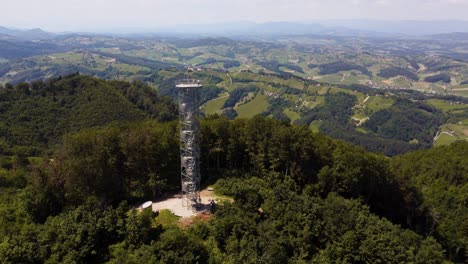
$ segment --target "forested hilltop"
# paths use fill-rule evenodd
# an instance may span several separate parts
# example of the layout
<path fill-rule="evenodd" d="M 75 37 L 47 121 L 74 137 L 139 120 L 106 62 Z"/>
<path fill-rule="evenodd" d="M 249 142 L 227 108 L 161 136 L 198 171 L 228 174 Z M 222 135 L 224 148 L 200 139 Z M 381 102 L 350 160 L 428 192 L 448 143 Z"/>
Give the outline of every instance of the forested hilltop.
<path fill-rule="evenodd" d="M 417 263 L 463 263 L 467 261 L 468 235 L 468 143 L 461 141 L 451 145 L 413 152 L 391 158 L 330 138 L 307 127 L 259 116 L 230 120 L 225 116 L 211 115 L 201 120 L 201 142 L 203 186 L 213 185 L 218 193 L 232 198 L 233 202 L 218 203 L 210 220 L 197 222 L 187 227 L 166 224 L 152 214 L 135 212 L 132 205 L 155 199 L 180 188 L 179 142 L 175 108 L 172 102 L 138 83 L 106 82 L 84 76 L 73 76 L 42 82 L 37 91 L 28 86 L 30 95 L 18 92 L 19 86 L 2 93 L 2 105 L 42 102 L 36 109 L 52 109 L 37 115 L 43 117 L 44 131 L 59 126 L 61 118 L 72 118 L 65 128 L 45 137 L 47 144 L 37 141 L 20 142 L 4 137 L 8 149 L 0 159 L 0 263 Z M 2 128 L 13 132 L 16 125 L 31 126 L 32 122 L 14 117 L 12 110 L 1 110 L 0 114 L 11 119 Z M 69 113 L 93 113 L 100 110 L 98 106 L 116 111 L 114 115 L 99 116 L 91 123 L 87 116 Z M 62 98 L 68 106 L 68 100 L 80 100 L 61 115 L 48 113 L 59 113 Z M 55 93 L 57 101 L 40 101 L 41 93 Z M 72 95 L 66 88 L 71 80 L 80 84 Z M 37 147 L 37 152 L 19 151 L 29 144 Z M 97 96 L 76 96 L 80 91 L 90 91 Z M 395 105 L 406 110 L 404 101 Z M 113 105 L 103 104 L 111 98 Z M 33 131 L 41 131 L 41 127 L 32 127 Z"/>
<path fill-rule="evenodd" d="M 106 81 L 78 74 L 74 74 L 64 77 L 51 78 L 45 81 L 36 81 L 29 83 L 23 83 L 13 86 L 8 84 L 0 88 L 0 154 L 17 154 L 29 156 L 40 155 L 61 141 L 63 135 L 67 133 L 80 131 L 80 129 L 105 125 L 114 122 L 131 122 L 152 119 L 160 121 L 174 120 L 177 116 L 175 103 L 169 99 L 158 95 L 153 89 L 139 82 Z"/>

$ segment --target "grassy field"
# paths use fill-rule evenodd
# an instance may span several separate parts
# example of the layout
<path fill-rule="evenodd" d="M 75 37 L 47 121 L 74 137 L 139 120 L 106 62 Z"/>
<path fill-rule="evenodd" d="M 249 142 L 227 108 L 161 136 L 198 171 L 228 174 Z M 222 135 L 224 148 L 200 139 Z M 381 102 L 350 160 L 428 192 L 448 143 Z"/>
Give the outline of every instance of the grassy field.
<path fill-rule="evenodd" d="M 136 73 L 141 70 L 150 70 L 149 68 L 140 66 L 125 64 L 120 63 L 112 65 L 112 67 L 122 71 L 134 73 Z"/>
<path fill-rule="evenodd" d="M 454 90 L 461 89 L 467 89 L 468 87 L 468 85 L 456 85 L 452 87 Z"/>
<path fill-rule="evenodd" d="M 459 96 L 468 97 L 468 90 L 453 90 L 454 94 Z"/>
<path fill-rule="evenodd" d="M 457 141 L 457 138 L 453 136 L 451 136 L 447 134 L 442 134 L 436 141 L 434 144 L 434 146 L 440 146 L 449 145 L 454 142 Z"/>
<path fill-rule="evenodd" d="M 316 120 L 312 122 L 309 127 L 312 131 L 316 133 L 320 131 L 319 129 L 321 124 L 321 121 Z"/>
<path fill-rule="evenodd" d="M 289 117 L 291 120 L 291 122 L 293 122 L 298 119 L 300 118 L 300 114 L 296 112 L 289 108 L 283 111 L 285 115 Z"/>
<path fill-rule="evenodd" d="M 329 87 L 323 87 L 319 89 L 318 94 L 321 95 L 325 95 L 330 89 Z"/>
<path fill-rule="evenodd" d="M 286 85 L 293 88 L 302 89 L 304 88 L 304 84 L 302 81 L 295 79 L 289 79 L 287 80 L 272 76 L 265 76 L 244 72 L 240 72 L 242 73 L 233 73 L 231 76 L 234 78 L 248 79 L 253 81 L 254 82 L 272 83 L 283 84 L 281 85 Z"/>
<path fill-rule="evenodd" d="M 268 96 L 263 94 L 258 93 L 254 99 L 248 103 L 240 106 L 236 109 L 237 113 L 240 118 L 250 118 L 267 110 L 268 108 Z"/>
<path fill-rule="evenodd" d="M 328 75 L 323 75 L 318 77 L 317 80 L 318 81 L 322 83 L 339 84 L 341 84 L 341 82 L 343 79 L 343 75 L 341 74 L 332 74 Z"/>
<path fill-rule="evenodd" d="M 33 57 L 36 62 L 42 64 L 47 64 L 46 67 L 49 67 L 53 65 L 62 65 L 71 64 L 78 65 L 92 69 L 101 71 L 106 69 L 108 65 L 107 60 L 111 59 L 110 57 L 106 57 L 91 53 L 85 59 L 82 52 L 68 52 L 66 53 L 58 53 Z M 147 69 L 148 68 L 137 66 L 133 66 L 126 64 L 121 64 L 122 70 L 126 70 L 125 67 L 139 67 L 139 69 L 143 68 Z M 114 64 L 115 67 L 118 64 Z M 46 70 L 43 67 L 42 70 Z M 136 71 L 130 71 L 135 73 Z"/>
<path fill-rule="evenodd" d="M 219 97 L 215 99 L 209 101 L 202 106 L 202 111 L 206 114 L 213 114 L 215 113 L 222 108 L 225 102 L 228 98 L 228 94 L 224 94 Z"/>
<path fill-rule="evenodd" d="M 445 93 L 445 91 L 444 87 L 440 86 L 442 85 L 436 84 L 432 84 L 430 85 L 432 90 L 430 91 L 433 91 L 437 93 L 441 93 L 441 94 Z"/>
<path fill-rule="evenodd" d="M 458 140 L 463 140 L 468 141 L 468 120 L 464 120 L 458 124 L 447 124 L 443 125 L 440 129 L 440 135 L 437 139 L 434 145 L 437 146 L 448 145 Z"/>
<path fill-rule="evenodd" d="M 220 190 L 221 189 L 223 189 L 218 186 L 218 180 L 214 185 L 210 185 L 206 187 L 208 188 L 212 188 L 213 189 L 213 193 L 215 197 L 215 201 L 218 203 L 229 201 L 233 202 L 233 197 L 223 194 Z"/>
<path fill-rule="evenodd" d="M 356 108 L 354 114 L 352 117 L 352 118 L 356 120 L 360 120 L 368 118 L 369 117 L 360 112 L 356 112 Z"/>
<path fill-rule="evenodd" d="M 453 104 L 449 102 L 444 100 L 434 99 L 429 99 L 431 100 L 426 100 L 425 102 L 445 112 L 453 110 L 466 109 L 468 108 L 468 105 Z"/>
<path fill-rule="evenodd" d="M 452 89 L 454 94 L 460 96 L 468 97 L 468 85 L 456 85 L 458 86 L 453 86 Z"/>
<path fill-rule="evenodd" d="M 401 77 L 398 77 L 391 80 L 395 85 L 397 85 L 398 87 L 407 88 L 411 88 L 411 85 L 409 81 L 405 78 Z"/>
<path fill-rule="evenodd" d="M 350 74 L 352 75 L 346 75 L 344 79 L 341 83 L 346 85 L 357 84 L 363 83 L 369 80 L 369 77 L 365 75 L 359 74 L 354 74 L 356 75 Z"/>
<path fill-rule="evenodd" d="M 375 112 L 380 110 L 388 108 L 393 105 L 394 101 L 393 99 L 389 98 L 382 97 L 378 96 L 371 96 L 365 103 L 367 108 Z"/>
<path fill-rule="evenodd" d="M 161 224 L 164 227 L 168 227 L 177 226 L 177 224 L 180 218 L 179 217 L 174 215 L 170 210 L 164 209 L 166 210 L 163 210 L 159 211 L 159 215 L 156 217 L 155 221 L 157 224 Z"/>
<path fill-rule="evenodd" d="M 357 127 L 355 130 L 365 134 L 368 134 L 369 132 L 363 128 L 361 127 Z"/>

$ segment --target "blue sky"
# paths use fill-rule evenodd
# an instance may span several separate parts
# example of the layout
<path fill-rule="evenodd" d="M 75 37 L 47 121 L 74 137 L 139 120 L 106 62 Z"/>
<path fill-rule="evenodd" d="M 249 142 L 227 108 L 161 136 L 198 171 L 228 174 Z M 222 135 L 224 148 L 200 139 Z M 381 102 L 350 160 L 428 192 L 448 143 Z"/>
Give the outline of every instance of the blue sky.
<path fill-rule="evenodd" d="M 0 25 L 13 27 L 26 28 L 40 27 L 51 31 L 84 30 L 103 30 L 117 28 L 131 28 L 152 29 L 159 28 L 180 24 L 192 24 L 215 23 L 233 21 L 251 21 L 258 22 L 281 21 L 309 22 L 319 20 L 342 19 L 372 19 L 395 20 L 444 20 L 451 19 L 468 20 L 468 0 L 228 0 L 82 0 L 2 0 L 1 6 Z"/>

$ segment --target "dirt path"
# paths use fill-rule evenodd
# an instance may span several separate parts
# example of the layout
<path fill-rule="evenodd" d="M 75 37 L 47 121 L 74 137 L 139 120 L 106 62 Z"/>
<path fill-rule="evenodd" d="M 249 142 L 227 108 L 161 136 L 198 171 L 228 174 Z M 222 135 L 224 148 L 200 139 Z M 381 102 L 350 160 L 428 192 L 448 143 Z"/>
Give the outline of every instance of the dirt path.
<path fill-rule="evenodd" d="M 419 64 L 420 68 L 418 71 L 418 72 L 422 72 L 426 70 L 428 68 L 423 64 Z"/>
<path fill-rule="evenodd" d="M 435 136 L 433 140 L 434 142 L 438 140 L 439 137 L 443 134 L 449 135 L 450 136 L 455 137 L 452 133 L 446 132 L 445 131 L 440 133 L 439 133 Z"/>
<path fill-rule="evenodd" d="M 232 86 L 233 82 L 231 77 L 228 72 L 227 75 L 230 81 L 230 88 Z"/>
<path fill-rule="evenodd" d="M 366 103 L 370 98 L 370 96 L 367 96 L 363 101 L 363 103 Z"/>

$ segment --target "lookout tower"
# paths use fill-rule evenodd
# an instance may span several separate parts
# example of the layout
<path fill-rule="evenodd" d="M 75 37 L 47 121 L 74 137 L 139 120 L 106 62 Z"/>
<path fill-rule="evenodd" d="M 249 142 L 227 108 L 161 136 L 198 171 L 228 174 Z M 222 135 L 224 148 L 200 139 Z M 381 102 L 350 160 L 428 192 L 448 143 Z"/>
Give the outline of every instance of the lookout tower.
<path fill-rule="evenodd" d="M 181 172 L 181 178 L 182 200 L 184 206 L 191 207 L 196 206 L 200 200 L 200 181 L 201 177 L 200 172 L 200 158 L 199 135 L 199 125 L 198 121 L 199 103 L 199 91 L 202 86 L 201 80 L 189 79 L 184 79 L 182 80 L 176 81 L 175 85 L 178 90 L 179 108 L 180 146 Z"/>

